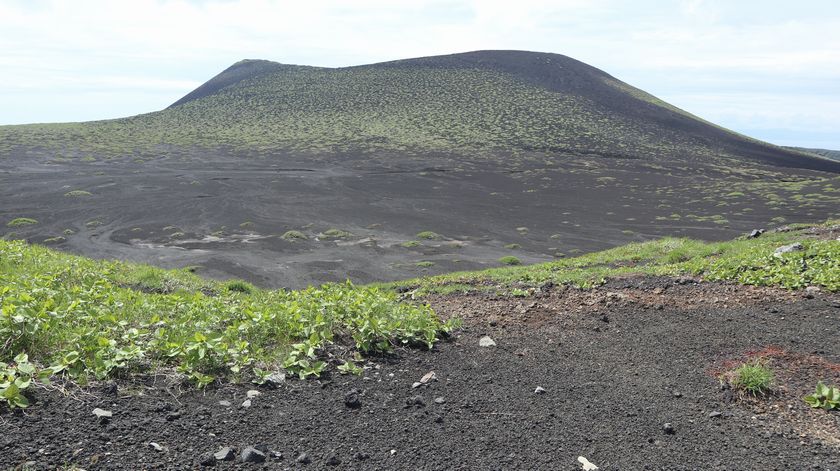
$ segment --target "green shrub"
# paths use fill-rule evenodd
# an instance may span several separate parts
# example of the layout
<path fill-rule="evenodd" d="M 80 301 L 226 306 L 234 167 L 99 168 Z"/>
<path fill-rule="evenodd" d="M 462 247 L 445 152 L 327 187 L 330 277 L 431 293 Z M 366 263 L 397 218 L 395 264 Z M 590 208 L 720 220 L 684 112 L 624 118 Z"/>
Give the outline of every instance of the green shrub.
<path fill-rule="evenodd" d="M 518 258 L 514 256 L 505 256 L 498 259 L 498 261 L 503 264 L 513 266 L 516 265 L 521 265 L 521 260 Z"/>
<path fill-rule="evenodd" d="M 431 231 L 423 231 L 415 235 L 418 239 L 431 240 L 439 240 L 443 237 L 439 234 Z"/>
<path fill-rule="evenodd" d="M 309 238 L 303 233 L 299 231 L 295 230 L 289 230 L 284 233 L 281 238 L 287 241 L 305 240 Z"/>
<path fill-rule="evenodd" d="M 400 244 L 401 247 L 408 248 L 414 248 L 422 245 L 419 241 L 411 240 L 413 241 L 407 241 Z"/>
<path fill-rule="evenodd" d="M 326 239 L 342 239 L 350 237 L 354 235 L 350 232 L 335 228 L 331 228 L 323 232 L 321 236 Z"/>
<path fill-rule="evenodd" d="M 520 249 L 521 247 L 521 245 L 517 243 L 511 243 L 504 246 L 507 249 L 515 250 L 516 249 Z"/>
<path fill-rule="evenodd" d="M 31 225 L 38 224 L 38 221 L 34 219 L 25 217 L 16 218 L 7 223 L 7 227 L 17 227 Z"/>
<path fill-rule="evenodd" d="M 423 268 L 427 268 L 431 267 L 435 265 L 435 262 L 429 261 L 421 261 L 414 264 L 418 267 Z"/>
<path fill-rule="evenodd" d="M 232 292 L 244 293 L 249 294 L 253 292 L 255 288 L 250 284 L 244 281 L 240 280 L 229 280 L 224 285 L 225 289 Z"/>

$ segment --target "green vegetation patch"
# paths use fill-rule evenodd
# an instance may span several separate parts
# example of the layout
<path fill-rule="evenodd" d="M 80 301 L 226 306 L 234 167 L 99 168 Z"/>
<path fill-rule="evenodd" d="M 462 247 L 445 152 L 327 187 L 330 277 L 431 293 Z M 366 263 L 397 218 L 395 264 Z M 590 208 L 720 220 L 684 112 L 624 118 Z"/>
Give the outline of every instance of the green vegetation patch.
<path fill-rule="evenodd" d="M 762 395 L 767 393 L 771 390 L 774 377 L 773 371 L 759 359 L 757 359 L 741 365 L 729 374 L 729 381 L 732 386 L 743 393 L 754 396 Z"/>
<path fill-rule="evenodd" d="M 442 323 L 427 305 L 400 302 L 395 294 L 375 287 L 357 287 L 350 284 L 331 284 L 298 291 L 266 291 L 242 282 L 219 283 L 200 279 L 186 270 L 163 270 L 146 266 L 76 257 L 18 241 L 0 241 L 0 337 L 3 347 L 0 351 L 0 373 L 13 383 L 22 375 L 7 371 L 23 354 L 35 370 L 24 374 L 28 379 L 59 374 L 80 383 L 164 368 L 181 374 L 202 386 L 223 378 L 232 381 L 250 380 L 280 368 L 303 377 L 317 375 L 326 368 L 324 349 L 339 339 L 352 339 L 350 354 L 387 351 L 398 345 L 432 346 L 454 323 Z M 27 379 L 17 389 L 25 389 Z"/>
<path fill-rule="evenodd" d="M 498 259 L 499 262 L 506 265 L 521 265 L 521 260 L 518 258 L 514 256 L 505 256 Z"/>
<path fill-rule="evenodd" d="M 38 221 L 34 219 L 25 217 L 19 217 L 21 218 L 16 218 L 12 220 L 7 223 L 7 227 L 18 227 L 38 224 Z"/>
<path fill-rule="evenodd" d="M 813 408 L 821 408 L 827 410 L 836 410 L 840 409 L 840 389 L 836 386 L 828 386 L 821 382 L 818 382 L 814 393 L 804 397 L 804 401 Z"/>
<path fill-rule="evenodd" d="M 299 231 L 295 230 L 289 230 L 284 233 L 281 238 L 287 241 L 305 240 L 309 238 L 303 233 Z"/>
<path fill-rule="evenodd" d="M 418 239 L 431 240 L 439 240 L 443 238 L 440 234 L 430 231 L 423 231 L 415 235 Z"/>
<path fill-rule="evenodd" d="M 92 196 L 92 193 L 89 192 L 84 190 L 73 190 L 64 194 L 64 196 L 69 197 L 81 197 Z"/>
<path fill-rule="evenodd" d="M 549 282 L 585 288 L 603 284 L 607 278 L 637 274 L 668 276 L 698 276 L 709 281 L 729 281 L 758 286 L 777 286 L 790 289 L 797 289 L 812 285 L 832 291 L 840 291 L 840 240 L 815 238 L 807 227 L 787 231 L 769 232 L 756 239 L 742 238 L 724 242 L 706 242 L 683 238 L 665 238 L 654 241 L 629 244 L 609 250 L 527 266 L 515 266 L 472 272 L 459 272 L 387 284 L 382 286 L 418 286 L 422 292 L 437 292 L 449 284 L 472 285 L 478 288 L 489 285 L 508 290 L 513 287 L 537 287 Z M 800 242 L 804 250 L 776 255 L 775 250 L 781 246 Z M 830 221 L 818 227 L 838 227 L 840 221 Z"/>
<path fill-rule="evenodd" d="M 342 239 L 352 237 L 353 235 L 351 232 L 334 228 L 332 228 L 325 231 L 321 234 L 321 237 L 327 239 Z"/>

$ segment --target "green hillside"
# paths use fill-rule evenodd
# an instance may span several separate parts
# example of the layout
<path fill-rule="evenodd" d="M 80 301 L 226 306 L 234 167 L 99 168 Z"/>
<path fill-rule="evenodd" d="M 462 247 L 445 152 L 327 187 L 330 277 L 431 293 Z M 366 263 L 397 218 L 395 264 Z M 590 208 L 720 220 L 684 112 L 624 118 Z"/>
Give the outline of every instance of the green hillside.
<path fill-rule="evenodd" d="M 72 159 L 92 154 L 108 158 L 132 157 L 189 156 L 208 150 L 278 157 L 289 153 L 319 156 L 375 156 L 391 159 L 401 156 L 434 154 L 467 156 L 478 159 L 494 156 L 532 156 L 564 154 L 594 154 L 612 157 L 690 161 L 726 158 L 819 169 L 838 169 L 832 163 L 754 141 L 706 123 L 592 67 L 562 55 L 511 51 L 484 51 L 335 69 L 284 65 L 263 61 L 240 61 L 165 110 L 123 119 L 83 123 L 51 124 L 0 127 L 0 156 L 20 151 Z"/>

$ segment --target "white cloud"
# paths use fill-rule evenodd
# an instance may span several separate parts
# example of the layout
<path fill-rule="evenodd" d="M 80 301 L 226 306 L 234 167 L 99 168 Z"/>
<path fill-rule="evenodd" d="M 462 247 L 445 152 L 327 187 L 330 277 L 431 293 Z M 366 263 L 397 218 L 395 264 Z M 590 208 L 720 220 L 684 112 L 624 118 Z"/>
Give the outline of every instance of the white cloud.
<path fill-rule="evenodd" d="M 109 103 L 88 106 L 106 117 L 135 114 L 167 105 L 232 63 L 243 58 L 263 58 L 283 62 L 330 66 L 353 65 L 394 59 L 491 48 L 538 50 L 566 54 L 601 68 L 655 94 L 700 94 L 713 81 L 712 95 L 728 90 L 733 98 L 759 85 L 769 95 L 786 95 L 784 110 L 771 112 L 746 99 L 742 106 L 753 106 L 764 118 L 784 121 L 782 114 L 835 125 L 808 100 L 795 98 L 804 90 L 824 95 L 840 95 L 840 45 L 835 33 L 840 30 L 840 11 L 829 1 L 815 2 L 693 0 L 680 2 L 601 0 L 524 0 L 515 2 L 487 0 L 425 0 L 398 2 L 387 0 L 323 0 L 312 2 L 261 0 L 221 1 L 136 0 L 129 2 L 106 1 L 14 0 L 0 3 L 0 122 L 73 120 L 92 117 L 77 110 L 78 96 L 96 89 L 107 90 Z M 37 103 L 48 89 L 50 102 Z M 800 86 L 787 87 L 792 80 Z"/>

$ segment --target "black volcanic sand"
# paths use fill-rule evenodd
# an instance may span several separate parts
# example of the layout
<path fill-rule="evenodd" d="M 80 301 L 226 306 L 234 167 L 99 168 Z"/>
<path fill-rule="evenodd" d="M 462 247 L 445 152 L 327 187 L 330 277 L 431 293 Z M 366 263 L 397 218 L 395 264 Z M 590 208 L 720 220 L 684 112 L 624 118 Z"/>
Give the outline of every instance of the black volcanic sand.
<path fill-rule="evenodd" d="M 240 407 L 250 386 L 228 385 L 201 391 L 169 385 L 163 375 L 143 383 L 124 382 L 83 390 L 69 389 L 70 396 L 38 390 L 35 403 L 24 413 L 1 413 L 0 462 L 13 467 L 31 461 L 29 470 L 71 464 L 87 469 L 197 469 L 202 457 L 226 447 L 261 446 L 269 455 L 265 464 L 216 463 L 217 468 L 268 469 L 581 469 L 576 457 L 583 456 L 604 470 L 743 470 L 840 469 L 840 414 L 810 409 L 801 399 L 819 380 L 840 383 L 840 345 L 837 341 L 840 298 L 819 293 L 810 300 L 798 293 L 678 280 L 633 278 L 590 291 L 556 288 L 527 299 L 492 298 L 481 295 L 436 297 L 430 301 L 442 316 L 460 315 L 466 327 L 430 351 L 405 350 L 387 358 L 370 358 L 363 378 L 334 375 L 317 381 L 288 380 L 277 389 L 262 388 L 249 409 Z M 721 385 L 716 375 L 758 354 L 774 368 L 777 379 L 772 397 L 740 399 Z M 91 414 L 94 406 L 113 411 L 113 419 L 102 424 Z M 431 370 L 437 379 L 415 389 L 411 386 Z M 478 347 L 482 335 L 490 335 L 498 346 Z M 295 461 L 304 452 L 312 461 L 307 465 Z"/>
<path fill-rule="evenodd" d="M 310 158 L 197 155 L 141 161 L 126 160 L 67 161 L 18 154 L 0 162 L 0 234 L 26 239 L 92 257 L 139 261 L 167 267 L 197 266 L 199 274 L 219 278 L 240 277 L 266 287 L 299 287 L 350 278 L 361 283 L 402 279 L 446 272 L 499 266 L 498 258 L 512 254 L 528 264 L 667 235 L 725 239 L 768 224 L 773 217 L 797 222 L 820 221 L 838 214 L 840 196 L 823 189 L 833 174 L 804 170 L 756 167 L 736 169 L 694 164 L 690 167 L 625 159 L 582 156 L 512 158 L 481 156 L 472 161 L 445 156 L 424 156 L 415 160 L 395 156 Z M 796 193 L 779 192 L 773 200 L 748 189 L 760 184 L 777 187 L 799 180 L 807 181 Z M 444 237 L 410 249 L 400 246 L 423 230 L 439 233 Z M 331 240 L 317 236 L 332 227 L 353 233 L 347 239 Z M 39 225 L 7 228 L 6 223 L 17 217 L 36 218 Z M 290 242 L 279 237 L 289 229 L 304 232 L 309 240 Z M 821 197 L 795 202 L 790 195 L 816 195 Z M 64 196 L 73 189 L 90 192 L 92 196 Z"/>

